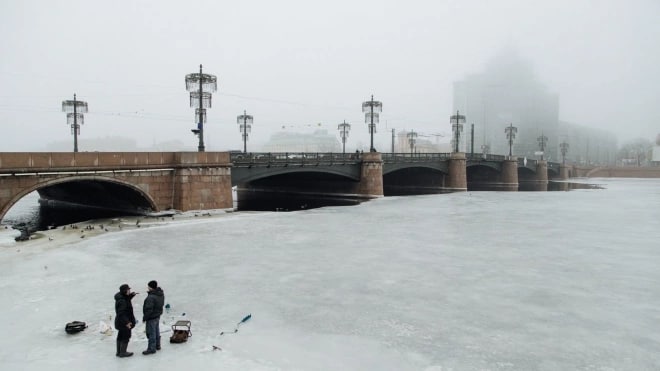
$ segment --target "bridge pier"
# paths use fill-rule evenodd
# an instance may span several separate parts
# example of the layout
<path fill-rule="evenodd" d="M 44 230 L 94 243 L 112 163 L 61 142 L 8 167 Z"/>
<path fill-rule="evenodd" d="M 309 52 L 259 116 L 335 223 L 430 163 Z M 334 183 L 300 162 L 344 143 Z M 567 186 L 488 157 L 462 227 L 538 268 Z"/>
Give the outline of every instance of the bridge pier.
<path fill-rule="evenodd" d="M 548 180 L 547 161 L 543 160 L 538 160 L 537 162 L 534 183 L 533 191 L 547 191 L 548 187 Z"/>
<path fill-rule="evenodd" d="M 383 163 L 381 153 L 377 152 L 361 153 L 362 162 L 361 167 L 361 177 L 359 182 L 357 185 L 356 193 L 360 196 L 367 198 L 376 198 L 384 196 L 383 183 Z"/>
<path fill-rule="evenodd" d="M 231 172 L 231 165 L 228 152 L 182 152 L 175 154 L 174 190 L 172 197 L 173 208 L 180 211 L 215 209 L 229 209 L 233 208 Z M 214 164 L 209 167 L 199 167 L 195 164 Z"/>
<path fill-rule="evenodd" d="M 559 174 L 559 178 L 562 180 L 568 180 L 570 177 L 570 170 L 572 167 L 573 166 L 568 166 L 564 164 L 560 164 L 559 169 L 560 169 Z"/>
<path fill-rule="evenodd" d="M 451 192 L 463 192 L 467 191 L 466 157 L 465 153 L 458 152 L 456 153 L 452 153 L 449 160 L 448 169 L 447 185 L 446 189 Z"/>
<path fill-rule="evenodd" d="M 501 191 L 518 191 L 519 186 L 518 177 L 518 161 L 516 157 L 510 156 L 512 157 L 508 157 L 503 161 L 500 180 L 501 180 Z"/>

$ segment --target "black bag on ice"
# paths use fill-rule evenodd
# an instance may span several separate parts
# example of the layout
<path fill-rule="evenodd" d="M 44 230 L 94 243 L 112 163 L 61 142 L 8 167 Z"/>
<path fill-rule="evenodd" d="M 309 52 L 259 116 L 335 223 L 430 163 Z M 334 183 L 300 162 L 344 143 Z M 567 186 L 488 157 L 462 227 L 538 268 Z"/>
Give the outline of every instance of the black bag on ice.
<path fill-rule="evenodd" d="M 77 333 L 82 331 L 87 327 L 85 322 L 79 321 L 72 321 L 74 322 L 67 323 L 65 327 L 65 329 L 66 333 L 71 334 Z"/>

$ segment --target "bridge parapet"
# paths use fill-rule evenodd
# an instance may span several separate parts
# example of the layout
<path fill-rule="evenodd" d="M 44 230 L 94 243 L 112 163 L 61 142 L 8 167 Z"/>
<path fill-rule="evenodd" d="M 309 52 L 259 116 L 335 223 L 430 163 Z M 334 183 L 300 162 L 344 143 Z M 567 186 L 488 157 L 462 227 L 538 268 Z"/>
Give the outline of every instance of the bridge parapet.
<path fill-rule="evenodd" d="M 400 163 L 423 162 L 433 162 L 449 160 L 451 157 L 451 153 L 412 153 L 414 154 L 406 153 L 382 153 L 381 155 L 384 163 Z"/>
<path fill-rule="evenodd" d="M 359 154 L 347 153 L 307 153 L 285 152 L 279 153 L 230 153 L 230 160 L 234 167 L 255 167 L 288 166 L 292 165 L 299 166 L 315 166 L 322 165 L 326 166 L 352 164 L 360 163 L 362 159 Z"/>
<path fill-rule="evenodd" d="M 469 153 L 471 154 L 466 154 L 466 159 L 469 161 L 501 161 L 499 162 L 506 160 L 507 156 L 502 155 L 486 154 L 476 154 Z"/>
<path fill-rule="evenodd" d="M 174 156 L 174 164 L 181 167 L 184 167 L 188 165 L 203 165 L 212 166 L 221 165 L 225 166 L 230 164 L 230 156 L 229 152 L 173 152 Z"/>
<path fill-rule="evenodd" d="M 133 170 L 171 168 L 189 167 L 194 165 L 213 166 L 229 164 L 229 154 L 225 152 L 80 152 L 76 153 L 70 152 L 34 152 L 22 153 L 0 152 L 0 174 L 40 173 L 45 172 L 90 171 Z"/>

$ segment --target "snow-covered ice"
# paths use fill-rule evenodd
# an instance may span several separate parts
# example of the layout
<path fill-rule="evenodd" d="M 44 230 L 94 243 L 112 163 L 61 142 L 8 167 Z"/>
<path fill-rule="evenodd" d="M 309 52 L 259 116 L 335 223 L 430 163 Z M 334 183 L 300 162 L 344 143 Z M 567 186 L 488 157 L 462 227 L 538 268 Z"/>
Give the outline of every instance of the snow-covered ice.
<path fill-rule="evenodd" d="M 659 226 L 660 180 L 600 179 L 607 189 L 564 192 L 484 192 L 380 199 L 352 207 L 334 207 L 290 213 L 233 213 L 162 220 L 143 220 L 139 229 L 127 218 L 124 228 L 80 238 L 80 231 L 44 230 L 42 237 L 23 243 L 12 242 L 7 230 L 0 231 L 0 312 L 5 334 L 0 341 L 2 369 L 40 370 L 143 369 L 299 370 L 660 370 L 660 313 Z M 132 302 L 139 320 L 148 281 L 154 279 L 162 286 L 172 310 L 163 317 L 162 331 L 179 318 L 192 321 L 192 337 L 185 344 L 169 344 L 169 333 L 163 333 L 163 350 L 149 357 L 139 354 L 147 347 L 141 323 L 128 347 L 137 354 L 125 360 L 114 357 L 116 332 L 109 336 L 99 332 L 99 322 L 114 316 L 113 296 L 124 282 L 140 293 Z M 89 328 L 80 334 L 66 335 L 64 325 L 73 320 L 87 321 Z M 220 336 L 221 331 L 232 330 L 247 313 L 253 316 L 237 333 Z"/>

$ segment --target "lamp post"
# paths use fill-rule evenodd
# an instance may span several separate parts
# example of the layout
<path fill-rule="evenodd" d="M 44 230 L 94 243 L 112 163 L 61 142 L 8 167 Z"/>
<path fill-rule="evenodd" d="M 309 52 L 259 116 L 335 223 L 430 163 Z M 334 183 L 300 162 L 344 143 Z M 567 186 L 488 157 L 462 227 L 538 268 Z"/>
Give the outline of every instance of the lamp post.
<path fill-rule="evenodd" d="M 348 138 L 351 126 L 344 120 L 344 122 L 338 125 L 338 129 L 340 133 L 340 136 L 342 140 L 342 154 L 345 154 L 345 145 L 347 138 Z"/>
<path fill-rule="evenodd" d="M 217 91 L 217 78 L 215 75 L 205 74 L 202 73 L 202 66 L 200 63 L 200 72 L 186 75 L 185 79 L 186 83 L 186 88 L 190 93 L 190 107 L 195 108 L 195 118 L 197 121 L 197 129 L 190 130 L 199 137 L 198 152 L 205 152 L 204 137 L 204 132 L 203 125 L 206 121 L 206 108 L 211 108 L 211 104 L 212 92 Z"/>
<path fill-rule="evenodd" d="M 512 147 L 513 141 L 515 138 L 517 131 L 517 127 L 513 127 L 511 122 L 510 126 L 505 128 L 505 132 L 509 143 L 509 158 L 511 158 L 512 154 Z"/>
<path fill-rule="evenodd" d="M 541 135 L 537 138 L 541 154 L 541 160 L 544 160 L 544 152 L 546 144 L 548 140 L 547 136 L 544 136 L 542 131 Z"/>
<path fill-rule="evenodd" d="M 561 143 L 560 144 L 560 149 L 562 156 L 562 164 L 565 164 L 565 157 L 568 152 L 569 146 L 569 144 L 565 141 Z"/>
<path fill-rule="evenodd" d="M 414 148 L 416 143 L 416 139 L 418 135 L 418 133 L 413 131 L 407 133 L 407 138 L 409 143 L 411 156 L 412 156 L 414 152 Z"/>
<path fill-rule="evenodd" d="M 244 153 L 246 153 L 246 144 L 248 136 L 251 131 L 251 127 L 253 123 L 253 116 L 247 115 L 244 109 L 244 114 L 237 116 L 237 122 L 239 126 L 239 131 L 241 132 L 244 146 Z"/>
<path fill-rule="evenodd" d="M 382 112 L 382 102 L 373 100 L 373 94 L 370 101 L 362 102 L 362 109 L 365 114 L 365 123 L 368 123 L 369 130 L 370 136 L 370 152 L 376 152 L 373 143 L 373 135 L 376 130 L 376 125 L 379 121 L 379 113 Z"/>
<path fill-rule="evenodd" d="M 454 152 L 459 152 L 459 144 L 460 134 L 463 130 L 463 123 L 465 123 L 465 116 L 459 114 L 459 110 L 455 115 L 450 116 L 450 122 L 452 125 L 452 129 L 454 133 Z"/>
<path fill-rule="evenodd" d="M 62 111 L 67 113 L 67 122 L 71 127 L 72 134 L 74 135 L 74 153 L 78 151 L 78 144 L 77 137 L 80 133 L 80 125 L 84 124 L 84 117 L 83 113 L 88 113 L 88 106 L 87 102 L 77 100 L 75 93 L 73 100 L 66 100 L 62 102 Z"/>

